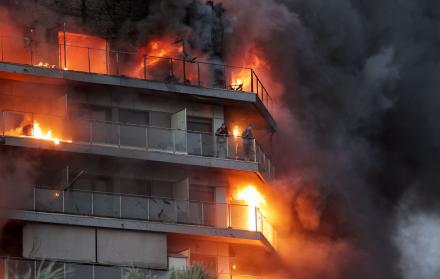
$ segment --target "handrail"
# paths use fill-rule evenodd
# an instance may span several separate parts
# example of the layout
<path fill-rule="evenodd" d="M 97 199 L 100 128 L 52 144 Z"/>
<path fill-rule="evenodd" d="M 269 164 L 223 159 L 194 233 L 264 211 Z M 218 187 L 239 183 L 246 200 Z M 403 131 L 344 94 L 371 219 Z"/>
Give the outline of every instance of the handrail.
<path fill-rule="evenodd" d="M 271 164 L 270 160 L 254 137 L 250 139 L 240 136 L 218 136 L 214 133 L 201 132 L 171 128 L 99 120 L 63 117 L 46 114 L 39 114 L 31 112 L 3 110 L 0 113 L 2 120 L 0 124 L 0 134 L 10 136 L 21 136 L 16 134 L 8 134 L 11 128 L 15 129 L 20 127 L 6 127 L 6 119 L 9 114 L 29 115 L 29 119 L 33 124 L 35 120 L 40 121 L 46 118 L 59 121 L 59 131 L 53 130 L 54 135 L 62 142 L 72 142 L 102 145 L 111 145 L 120 148 L 135 148 L 147 151 L 156 151 L 171 152 L 175 154 L 184 154 L 205 157 L 221 158 L 227 160 L 245 161 L 257 163 L 262 175 L 268 178 L 272 178 L 274 168 Z M 100 125 L 107 125 L 118 130 L 112 132 L 105 127 Z M 220 143 L 215 139 L 225 138 L 226 142 Z M 75 125 L 79 125 L 83 128 L 75 132 Z M 123 130 L 132 127 L 140 130 Z M 33 137 L 28 134 L 21 137 Z M 159 134 L 164 132 L 168 134 Z"/>
<path fill-rule="evenodd" d="M 54 189 L 39 187 L 33 187 L 32 196 L 32 208 L 28 208 L 30 204 L 24 208 L 36 211 L 63 213 L 81 215 L 101 216 L 125 219 L 130 219 L 154 221 L 189 224 L 194 225 L 221 228 L 230 228 L 240 230 L 253 231 L 260 232 L 276 250 L 276 232 L 267 217 L 263 214 L 259 208 L 247 205 L 228 203 L 219 203 L 198 201 L 182 200 L 171 198 L 163 198 L 140 196 L 127 194 L 80 190 L 68 190 Z M 98 203 L 94 202 L 94 197 L 110 196 L 116 202 L 111 209 L 107 208 L 111 212 L 98 213 L 97 207 Z M 146 208 L 137 209 L 135 213 L 129 211 L 121 206 L 127 202 L 124 197 L 144 200 Z M 255 218 L 255 227 L 249 227 L 252 223 L 246 224 L 242 224 L 243 214 L 248 216 L 248 218 Z M 83 202 L 84 208 L 71 211 L 69 205 L 75 205 L 77 202 Z M 65 198 L 74 193 L 82 193 L 86 195 L 85 197 L 71 196 L 69 200 Z M 161 211 L 165 212 L 165 215 L 150 213 L 164 207 Z M 217 217 L 220 212 L 224 213 L 224 217 Z M 154 204 L 158 201 L 163 201 L 163 204 Z M 48 200 L 46 196 L 50 196 L 53 198 Z M 248 215 L 252 211 L 254 215 Z M 163 210 L 167 208 L 172 211 Z M 210 216 L 207 220 L 205 216 Z"/>
<path fill-rule="evenodd" d="M 166 197 L 156 196 L 150 196 L 134 194 L 120 193 L 113 192 L 99 191 L 94 191 L 79 189 L 56 189 L 45 186 L 36 186 L 33 188 L 52 191 L 65 192 L 81 192 L 86 193 L 107 194 L 120 196 L 127 197 L 133 197 L 137 198 L 170 200 L 170 201 L 181 202 L 188 202 L 201 203 L 213 205 L 225 205 L 244 206 L 248 206 L 246 205 L 235 203 L 227 203 L 211 202 L 203 201 L 180 199 Z"/>
<path fill-rule="evenodd" d="M 8 55 L 4 55 L 5 46 L 3 42 L 9 39 L 18 40 L 18 36 L 4 36 L 0 35 L 0 41 L 1 54 L 0 61 L 13 63 L 26 64 L 37 67 L 43 67 L 51 69 L 57 68 L 65 70 L 121 76 L 139 79 L 163 81 L 164 77 L 160 78 L 153 76 L 152 80 L 146 75 L 151 74 L 151 68 L 156 68 L 146 64 L 147 58 L 156 59 L 167 60 L 171 61 L 170 70 L 168 78 L 174 77 L 171 82 L 207 88 L 222 88 L 229 91 L 233 91 L 245 93 L 255 93 L 269 111 L 271 110 L 273 100 L 260 79 L 252 68 L 236 66 L 228 64 L 223 64 L 206 61 L 191 61 L 177 57 L 163 57 L 143 54 L 138 52 L 123 51 L 117 50 L 96 48 L 64 43 L 65 44 L 45 42 L 40 45 L 47 46 L 53 45 L 57 47 L 59 52 L 57 59 L 57 65 L 49 65 L 50 67 L 35 65 L 36 60 L 50 60 L 55 61 L 55 58 L 48 54 L 42 54 L 38 53 L 39 47 L 39 41 L 28 37 L 21 37 L 21 40 L 26 44 L 23 49 L 31 56 L 27 58 L 23 57 L 10 59 L 8 61 Z M 230 70 L 250 71 L 246 74 L 246 78 L 250 78 L 246 85 L 242 84 L 240 88 L 235 89 L 233 84 L 227 83 L 227 81 L 233 82 L 225 76 L 215 82 L 211 80 L 201 82 L 201 77 L 206 78 L 206 73 L 201 73 L 199 68 L 204 65 L 211 67 L 221 67 L 224 71 L 223 76 Z M 64 53 L 64 59 L 60 56 L 66 51 L 66 47 L 71 48 L 75 48 L 87 50 L 87 61 L 82 61 L 88 65 L 83 69 L 72 68 L 70 70 L 64 63 L 69 54 Z M 143 57 L 143 61 L 138 61 L 140 66 L 139 70 L 143 69 L 144 74 L 136 73 L 127 74 L 127 69 L 124 69 L 126 61 L 119 61 L 119 55 L 127 55 L 139 58 Z M 104 72 L 93 70 L 93 55 L 89 52 L 97 52 L 97 51 L 106 53 L 104 62 L 105 68 Z M 195 77 L 189 78 L 189 73 L 185 66 L 187 63 L 197 65 L 197 70 L 193 69 Z M 180 63 L 184 62 L 183 69 L 176 71 L 174 63 Z M 114 59 L 110 54 L 116 54 L 116 61 Z M 208 69 L 210 73 L 215 69 Z M 64 46 L 64 50 L 60 48 Z M 183 77 L 181 72 L 179 71 L 183 71 Z M 18 62 L 13 60 L 19 60 Z M 211 85 L 206 83 L 212 83 Z"/>

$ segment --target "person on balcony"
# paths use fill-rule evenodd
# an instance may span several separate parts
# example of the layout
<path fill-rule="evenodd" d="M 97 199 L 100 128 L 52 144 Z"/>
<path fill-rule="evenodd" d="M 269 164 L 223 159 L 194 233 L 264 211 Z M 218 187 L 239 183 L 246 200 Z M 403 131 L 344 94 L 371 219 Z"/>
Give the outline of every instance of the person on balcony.
<path fill-rule="evenodd" d="M 242 135 L 242 136 L 244 151 L 244 159 L 247 161 L 252 160 L 253 152 L 254 152 L 253 148 L 254 144 L 254 139 L 255 141 L 252 131 L 252 126 L 250 123 L 243 132 Z"/>
<path fill-rule="evenodd" d="M 217 149 L 217 157 L 222 158 L 226 158 L 227 156 L 227 143 L 229 135 L 229 131 L 228 128 L 225 123 L 222 123 L 222 124 L 217 130 L 215 134 L 216 135 Z"/>

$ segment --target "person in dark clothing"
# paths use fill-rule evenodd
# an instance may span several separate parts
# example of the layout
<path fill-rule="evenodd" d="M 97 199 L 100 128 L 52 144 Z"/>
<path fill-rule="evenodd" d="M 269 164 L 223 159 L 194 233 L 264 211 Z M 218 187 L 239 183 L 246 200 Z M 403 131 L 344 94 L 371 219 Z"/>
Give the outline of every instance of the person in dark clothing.
<path fill-rule="evenodd" d="M 254 139 L 255 141 L 252 131 L 252 126 L 253 125 L 249 124 L 242 134 L 243 143 L 244 151 L 244 158 L 246 161 L 253 160 L 254 150 Z"/>
<path fill-rule="evenodd" d="M 216 134 L 217 152 L 217 157 L 226 158 L 227 156 L 227 140 L 229 136 L 229 132 L 227 127 L 225 123 L 223 123 L 217 130 L 215 136 Z"/>

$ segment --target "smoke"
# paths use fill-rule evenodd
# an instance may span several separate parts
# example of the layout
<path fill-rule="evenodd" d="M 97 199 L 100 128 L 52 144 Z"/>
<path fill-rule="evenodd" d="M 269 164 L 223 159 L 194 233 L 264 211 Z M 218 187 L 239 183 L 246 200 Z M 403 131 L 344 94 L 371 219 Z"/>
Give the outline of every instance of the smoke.
<path fill-rule="evenodd" d="M 278 168 L 285 178 L 277 187 L 292 194 L 289 207 L 293 221 L 282 245 L 286 251 L 284 259 L 290 264 L 289 278 L 402 278 L 430 278 L 438 268 L 438 260 L 428 260 L 424 266 L 422 259 L 439 256 L 423 250 L 426 236 L 432 234 L 439 216 L 438 203 L 440 192 L 436 185 L 439 180 L 435 170 L 439 163 L 439 125 L 436 116 L 440 106 L 438 68 L 440 57 L 438 51 L 439 3 L 435 1 L 361 1 L 339 0 L 332 1 L 316 0 L 308 1 L 297 0 L 293 1 L 265 1 L 259 5 L 253 1 L 226 1 L 225 6 L 233 5 L 248 15 L 239 25 L 252 29 L 242 33 L 242 41 L 256 40 L 266 60 L 271 62 L 270 78 L 283 89 L 278 101 L 276 116 L 279 126 L 274 142 Z M 406 212 L 418 212 L 405 217 L 398 213 L 408 192 L 414 197 Z M 258 30 L 262 24 L 267 27 L 261 33 L 253 32 L 253 25 Z M 404 244 L 412 236 L 414 247 Z M 419 259 L 413 259 L 408 251 L 415 251 Z M 272 22 L 264 24 L 266 18 L 262 14 L 268 15 Z M 438 240 L 432 239 L 430 243 L 435 245 Z M 300 250 L 297 257 L 291 255 Z"/>
<path fill-rule="evenodd" d="M 81 17 L 87 28 L 114 41 L 114 46 L 128 48 L 142 45 L 150 39 L 172 34 L 177 38 L 184 38 L 191 51 L 204 53 L 214 61 L 222 59 L 232 64 L 240 65 L 258 56 L 257 73 L 263 77 L 263 82 L 277 102 L 276 117 L 278 128 L 273 141 L 273 152 L 281 179 L 273 186 L 283 194 L 284 216 L 278 220 L 281 230 L 281 253 L 288 272 L 283 276 L 289 278 L 431 278 L 438 270 L 438 254 L 429 248 L 438 246 L 438 239 L 431 232 L 438 230 L 439 208 L 438 167 L 440 163 L 440 123 L 437 119 L 439 110 L 440 66 L 439 40 L 440 2 L 433 0 L 412 1 L 354 0 L 228 0 L 205 4 L 195 1 L 95 1 L 84 9 L 68 7 L 67 3 L 80 1 L 64 1 L 50 12 L 41 4 L 25 22 L 33 23 L 32 18 L 50 18 L 50 28 L 60 26 L 65 18 L 38 15 L 39 11 Z"/>
<path fill-rule="evenodd" d="M 35 185 L 36 173 L 39 163 L 38 156 L 28 154 L 22 151 L 13 149 L 0 149 L 0 207 L 3 209 L 8 208 L 12 209 L 23 208 L 28 208 L 32 202 L 31 194 L 33 185 Z M 5 224 L 5 220 L 0 219 L 0 233 Z"/>

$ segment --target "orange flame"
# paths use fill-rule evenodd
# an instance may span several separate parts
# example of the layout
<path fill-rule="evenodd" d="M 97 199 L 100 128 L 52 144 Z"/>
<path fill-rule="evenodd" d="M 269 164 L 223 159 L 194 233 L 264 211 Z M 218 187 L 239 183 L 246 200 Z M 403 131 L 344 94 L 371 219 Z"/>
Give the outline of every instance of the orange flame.
<path fill-rule="evenodd" d="M 237 191 L 236 198 L 237 200 L 244 201 L 248 206 L 248 227 L 250 231 L 257 231 L 257 218 L 256 211 L 259 206 L 264 205 L 266 204 L 266 200 L 264 198 L 258 191 L 255 186 L 251 185 L 248 185 L 248 186 L 238 192 Z"/>
<path fill-rule="evenodd" d="M 239 130 L 238 126 L 235 126 L 233 130 L 233 134 L 234 138 L 237 138 L 239 135 Z"/>
<path fill-rule="evenodd" d="M 157 58 L 149 58 L 147 61 L 147 66 L 153 66 L 164 60 L 160 58 L 177 58 L 181 59 L 183 52 L 183 45 L 164 40 L 154 40 L 149 43 L 144 51 L 145 55 Z"/>
<path fill-rule="evenodd" d="M 60 138 L 53 135 L 53 131 L 50 129 L 43 129 L 37 121 L 34 121 L 34 123 L 26 126 L 22 125 L 21 127 L 5 132 L 6 135 L 9 136 L 27 137 L 31 138 L 44 140 L 53 142 L 55 145 L 59 145 L 61 141 L 62 142 L 67 142 L 71 143 L 73 141 L 69 140 L 64 140 Z"/>

